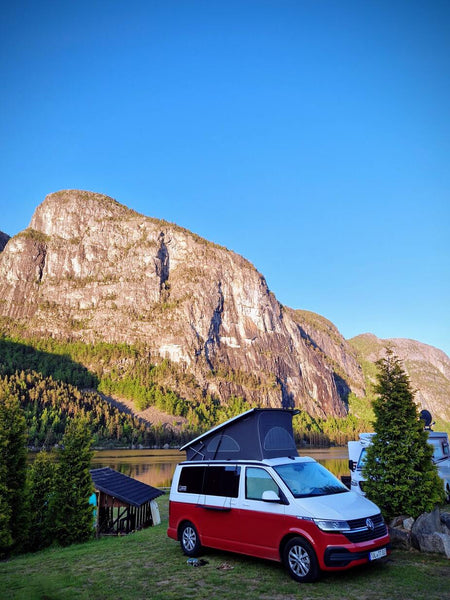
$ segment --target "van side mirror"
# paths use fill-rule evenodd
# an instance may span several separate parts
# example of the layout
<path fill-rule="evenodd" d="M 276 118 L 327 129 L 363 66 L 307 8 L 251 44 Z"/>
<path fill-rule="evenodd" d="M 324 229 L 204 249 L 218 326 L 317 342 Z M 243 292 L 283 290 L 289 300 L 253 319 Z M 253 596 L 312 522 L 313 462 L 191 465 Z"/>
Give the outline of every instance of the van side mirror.
<path fill-rule="evenodd" d="M 273 490 L 267 490 L 263 492 L 262 496 L 262 500 L 268 502 L 280 502 L 280 498 L 279 497 Z"/>
<path fill-rule="evenodd" d="M 354 471 L 355 469 L 355 465 L 354 461 L 350 459 L 348 462 L 349 469 L 350 471 Z"/>

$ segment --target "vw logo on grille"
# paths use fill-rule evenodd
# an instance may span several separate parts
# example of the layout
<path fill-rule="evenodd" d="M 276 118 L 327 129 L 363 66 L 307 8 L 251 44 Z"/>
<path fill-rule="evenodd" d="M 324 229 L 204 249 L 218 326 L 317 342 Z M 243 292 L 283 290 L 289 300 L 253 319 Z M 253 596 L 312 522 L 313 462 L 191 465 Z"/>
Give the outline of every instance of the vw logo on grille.
<path fill-rule="evenodd" d="M 366 525 L 369 531 L 374 531 L 375 527 L 374 523 L 373 523 L 372 519 L 368 518 L 366 520 Z"/>

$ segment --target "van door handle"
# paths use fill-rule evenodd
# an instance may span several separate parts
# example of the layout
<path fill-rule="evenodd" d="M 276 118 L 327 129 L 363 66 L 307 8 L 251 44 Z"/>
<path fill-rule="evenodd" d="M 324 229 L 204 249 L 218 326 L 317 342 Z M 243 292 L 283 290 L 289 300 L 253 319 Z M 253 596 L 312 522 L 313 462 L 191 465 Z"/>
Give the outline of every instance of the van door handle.
<path fill-rule="evenodd" d="M 231 507 L 225 507 L 209 505 L 197 505 L 204 509 L 218 512 L 229 512 L 231 509 Z"/>

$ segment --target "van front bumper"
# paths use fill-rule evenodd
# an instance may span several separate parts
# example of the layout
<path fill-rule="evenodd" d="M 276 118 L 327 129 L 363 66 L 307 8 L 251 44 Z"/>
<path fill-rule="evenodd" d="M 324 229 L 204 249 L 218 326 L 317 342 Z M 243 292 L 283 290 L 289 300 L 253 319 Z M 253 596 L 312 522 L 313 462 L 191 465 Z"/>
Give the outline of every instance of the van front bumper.
<path fill-rule="evenodd" d="M 391 544 L 389 543 L 367 550 L 351 551 L 349 549 L 342 547 L 329 547 L 325 550 L 324 559 L 325 566 L 331 568 L 343 568 L 348 566 L 357 561 L 362 564 L 371 560 L 371 556 L 374 551 L 386 549 L 386 556 L 390 555 L 391 548 Z"/>

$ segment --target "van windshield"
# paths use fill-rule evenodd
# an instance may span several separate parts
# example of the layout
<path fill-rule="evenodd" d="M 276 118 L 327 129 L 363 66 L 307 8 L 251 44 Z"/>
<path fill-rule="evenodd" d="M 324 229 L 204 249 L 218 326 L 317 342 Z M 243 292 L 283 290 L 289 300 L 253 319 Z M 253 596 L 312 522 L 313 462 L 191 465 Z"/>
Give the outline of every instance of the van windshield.
<path fill-rule="evenodd" d="M 315 462 L 310 462 L 300 463 L 296 462 L 282 465 L 275 467 L 275 470 L 289 488 L 295 498 L 299 498 L 330 495 L 349 491 L 347 487 L 339 481 L 336 477 L 320 464 Z"/>

